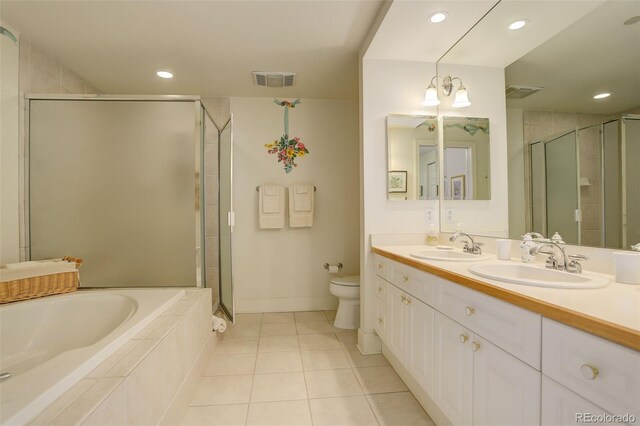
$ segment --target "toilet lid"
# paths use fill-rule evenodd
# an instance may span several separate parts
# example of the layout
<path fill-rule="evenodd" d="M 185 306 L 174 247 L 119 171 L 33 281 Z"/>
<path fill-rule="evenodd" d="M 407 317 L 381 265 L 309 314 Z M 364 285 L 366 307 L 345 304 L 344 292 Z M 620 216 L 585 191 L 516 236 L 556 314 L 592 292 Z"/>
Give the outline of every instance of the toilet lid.
<path fill-rule="evenodd" d="M 336 277 L 331 279 L 332 284 L 345 286 L 356 287 L 360 286 L 360 276 L 348 276 L 344 277 Z"/>

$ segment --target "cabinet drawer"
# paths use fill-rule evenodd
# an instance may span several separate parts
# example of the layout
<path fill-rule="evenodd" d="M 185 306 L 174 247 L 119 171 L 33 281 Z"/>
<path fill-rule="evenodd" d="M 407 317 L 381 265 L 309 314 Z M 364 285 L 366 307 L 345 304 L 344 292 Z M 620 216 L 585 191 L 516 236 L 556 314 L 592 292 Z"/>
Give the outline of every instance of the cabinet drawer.
<path fill-rule="evenodd" d="M 389 288 L 388 288 L 390 284 L 386 281 L 378 276 L 376 276 L 376 296 L 377 300 L 381 301 L 386 304 L 389 303 Z"/>
<path fill-rule="evenodd" d="M 526 310 L 443 279 L 437 278 L 435 305 L 436 309 L 518 358 L 535 368 L 540 371 L 541 323 L 541 316 Z"/>
<path fill-rule="evenodd" d="M 415 297 L 425 303 L 433 306 L 434 292 L 434 288 L 436 277 L 433 275 L 397 262 L 392 262 L 390 281 L 399 288 Z"/>
<path fill-rule="evenodd" d="M 376 321 L 375 330 L 378 335 L 382 340 L 386 342 L 387 338 L 388 309 L 387 304 L 379 299 L 376 302 Z"/>
<path fill-rule="evenodd" d="M 542 371 L 546 375 L 614 415 L 632 414 L 640 419 L 640 352 L 635 351 L 581 331 L 545 318 L 543 324 Z"/>
<path fill-rule="evenodd" d="M 389 281 L 390 275 L 390 270 L 389 272 L 391 261 L 384 257 L 374 253 L 374 268 L 377 275 L 386 280 Z"/>

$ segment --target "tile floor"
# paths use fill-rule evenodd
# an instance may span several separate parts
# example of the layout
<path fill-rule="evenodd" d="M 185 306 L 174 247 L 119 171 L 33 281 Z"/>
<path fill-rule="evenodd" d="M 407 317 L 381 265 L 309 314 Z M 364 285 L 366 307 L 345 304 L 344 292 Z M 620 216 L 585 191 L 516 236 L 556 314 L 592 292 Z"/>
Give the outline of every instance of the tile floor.
<path fill-rule="evenodd" d="M 355 331 L 337 329 L 332 326 L 335 310 L 287 313 L 238 314 L 236 324 L 230 325 L 225 333 L 220 335 L 214 353 L 183 420 L 183 425 L 296 425 L 403 425 L 433 425 L 432 421 L 382 355 L 361 355 L 356 347 L 357 335 Z"/>

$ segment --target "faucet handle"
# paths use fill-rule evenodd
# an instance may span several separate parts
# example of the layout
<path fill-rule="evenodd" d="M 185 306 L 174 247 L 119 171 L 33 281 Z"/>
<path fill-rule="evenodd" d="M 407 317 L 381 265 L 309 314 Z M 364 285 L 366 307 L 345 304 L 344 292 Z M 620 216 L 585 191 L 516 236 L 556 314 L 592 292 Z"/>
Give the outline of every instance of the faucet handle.
<path fill-rule="evenodd" d="M 554 252 L 544 252 L 545 254 L 549 254 L 549 256 L 545 263 L 546 267 L 550 269 L 558 269 L 558 261 Z"/>

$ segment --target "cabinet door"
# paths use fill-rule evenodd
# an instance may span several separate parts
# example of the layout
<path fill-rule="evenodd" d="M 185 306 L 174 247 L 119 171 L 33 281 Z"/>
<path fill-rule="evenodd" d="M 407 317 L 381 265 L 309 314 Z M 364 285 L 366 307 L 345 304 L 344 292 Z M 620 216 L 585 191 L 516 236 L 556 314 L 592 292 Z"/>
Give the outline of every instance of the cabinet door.
<path fill-rule="evenodd" d="M 379 299 L 376 302 L 376 321 L 375 330 L 379 337 L 386 343 L 388 339 L 387 333 L 388 313 L 387 304 Z"/>
<path fill-rule="evenodd" d="M 409 329 L 407 359 L 407 367 L 413 377 L 430 396 L 433 394 L 433 382 L 434 336 L 434 320 L 435 312 L 433 308 L 410 296 L 409 297 Z"/>
<path fill-rule="evenodd" d="M 435 312 L 434 331 L 434 346 L 435 350 L 434 367 L 434 378 L 433 399 L 448 419 L 455 425 L 471 425 L 472 408 L 473 352 L 471 348 L 471 339 L 472 335 L 469 330 L 438 312 Z"/>
<path fill-rule="evenodd" d="M 540 424 L 540 399 L 541 373 L 479 336 L 475 335 L 471 344 L 474 353 L 473 366 L 473 424 L 497 426 L 536 425 Z"/>
<path fill-rule="evenodd" d="M 407 294 L 390 284 L 389 289 L 388 320 L 387 335 L 387 344 L 389 348 L 402 364 L 406 366 L 407 342 L 407 335 L 408 317 L 409 307 L 403 302 L 406 300 Z"/>

